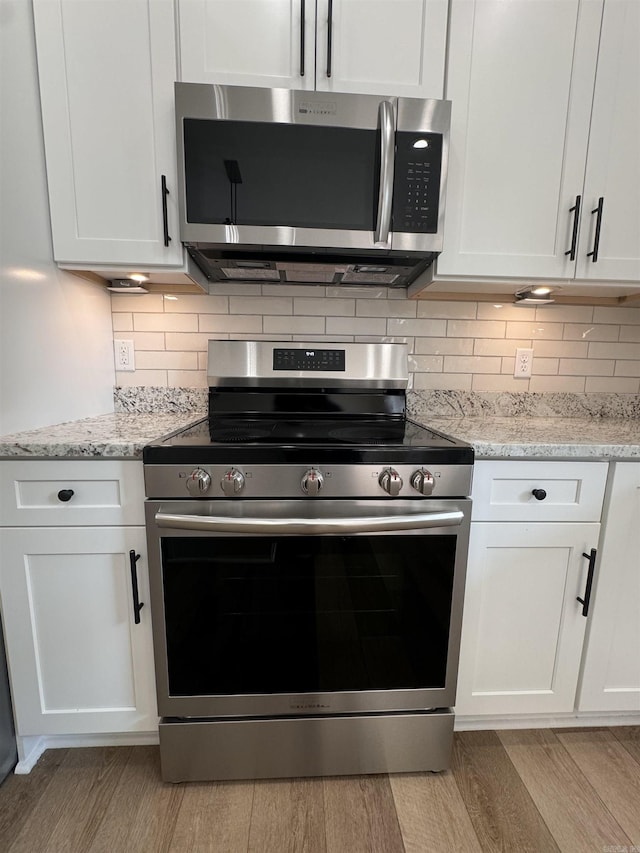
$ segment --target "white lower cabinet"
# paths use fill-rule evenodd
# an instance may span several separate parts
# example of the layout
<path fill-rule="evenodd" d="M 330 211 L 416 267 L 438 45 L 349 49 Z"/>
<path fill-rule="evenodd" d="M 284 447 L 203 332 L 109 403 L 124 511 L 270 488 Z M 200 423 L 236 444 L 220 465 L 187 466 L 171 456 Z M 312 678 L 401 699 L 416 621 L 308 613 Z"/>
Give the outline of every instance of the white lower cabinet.
<path fill-rule="evenodd" d="M 593 712 L 626 711 L 640 713 L 640 462 L 622 462 L 614 464 L 610 491 L 603 518 L 604 532 L 595 580 L 578 705 L 580 711 Z"/>
<path fill-rule="evenodd" d="M 145 532 L 143 527 L 6 528 L 0 531 L 0 585 L 9 669 L 17 732 L 19 736 L 113 732 L 152 731 L 157 727 L 152 644 L 148 589 Z M 130 550 L 141 556 L 136 562 L 139 600 L 146 604 L 139 613 L 140 623 L 135 623 Z"/>
<path fill-rule="evenodd" d="M 139 461 L 62 459 L 58 460 L 7 460 L 0 465 L 0 517 L 5 527 L 0 527 L 0 599 L 15 720 L 21 761 L 28 751 L 23 742 L 37 737 L 97 735 L 108 733 L 157 732 L 157 718 L 144 517 L 143 465 Z M 145 605 L 139 610 L 134 606 L 134 575 L 138 589 L 138 601 Z"/>
<path fill-rule="evenodd" d="M 582 614 L 582 606 L 576 599 L 583 596 L 588 572 L 588 560 L 582 555 L 598 545 L 599 524 L 551 523 L 482 523 L 472 524 L 466 591 L 456 712 L 462 715 L 500 715 L 569 712 L 573 710 L 587 619 Z"/>

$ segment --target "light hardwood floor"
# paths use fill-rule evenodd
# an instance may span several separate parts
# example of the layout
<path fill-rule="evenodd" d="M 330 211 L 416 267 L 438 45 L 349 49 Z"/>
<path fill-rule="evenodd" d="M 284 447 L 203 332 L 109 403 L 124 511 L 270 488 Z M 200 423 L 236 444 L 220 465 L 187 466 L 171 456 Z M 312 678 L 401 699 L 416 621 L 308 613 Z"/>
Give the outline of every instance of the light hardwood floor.
<path fill-rule="evenodd" d="M 629 853 L 640 846 L 640 727 L 456 733 L 451 771 L 443 773 L 215 783 L 163 784 L 159 778 L 158 747 L 104 748 L 47 751 L 29 776 L 10 776 L 0 789 L 0 852 L 5 853 L 52 851 L 59 853 L 286 853 L 409 853 L 503 851 Z"/>

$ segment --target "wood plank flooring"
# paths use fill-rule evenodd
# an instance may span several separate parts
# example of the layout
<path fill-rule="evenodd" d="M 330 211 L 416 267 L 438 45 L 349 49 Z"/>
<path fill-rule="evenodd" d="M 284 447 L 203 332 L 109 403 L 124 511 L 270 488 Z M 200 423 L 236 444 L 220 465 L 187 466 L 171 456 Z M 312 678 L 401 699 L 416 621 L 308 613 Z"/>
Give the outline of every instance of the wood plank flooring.
<path fill-rule="evenodd" d="M 640 848 L 640 727 L 457 733 L 455 737 L 451 771 L 438 773 L 262 781 L 167 784 L 160 782 L 158 747 L 120 747 L 47 751 L 29 776 L 10 776 L 0 788 L 0 852 L 7 853 L 206 853 L 436 853 L 440 851 L 561 853 L 627 853 Z"/>

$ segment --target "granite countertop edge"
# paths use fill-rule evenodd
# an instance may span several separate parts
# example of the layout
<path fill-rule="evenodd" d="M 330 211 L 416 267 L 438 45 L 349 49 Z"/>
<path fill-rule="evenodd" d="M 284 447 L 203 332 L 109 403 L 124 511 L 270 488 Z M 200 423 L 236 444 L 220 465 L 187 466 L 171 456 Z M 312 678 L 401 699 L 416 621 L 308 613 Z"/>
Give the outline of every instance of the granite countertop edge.
<path fill-rule="evenodd" d="M 593 417 L 512 417 L 475 416 L 420 418 L 423 425 L 473 445 L 477 459 L 490 458 L 640 459 L 640 419 Z M 201 411 L 176 413 L 118 413 L 98 416 L 0 437 L 0 459 L 22 458 L 41 459 L 61 458 L 94 459 L 141 459 L 144 446 L 193 423 L 206 415 Z"/>

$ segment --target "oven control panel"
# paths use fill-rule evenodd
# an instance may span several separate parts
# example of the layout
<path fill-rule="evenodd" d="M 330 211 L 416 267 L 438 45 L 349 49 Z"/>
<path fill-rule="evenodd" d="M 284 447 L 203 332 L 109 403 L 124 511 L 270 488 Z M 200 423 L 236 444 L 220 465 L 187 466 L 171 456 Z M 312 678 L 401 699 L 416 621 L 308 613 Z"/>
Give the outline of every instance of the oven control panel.
<path fill-rule="evenodd" d="M 147 497 L 180 499 L 197 498 L 280 498 L 284 499 L 369 498 L 393 499 L 397 497 L 420 499 L 469 496 L 471 489 L 472 465 L 366 465 L 242 465 L 207 465 L 191 466 L 146 464 L 144 470 Z"/>
<path fill-rule="evenodd" d="M 345 371 L 345 349 L 321 349 L 273 348 L 273 370 L 314 371 Z"/>

